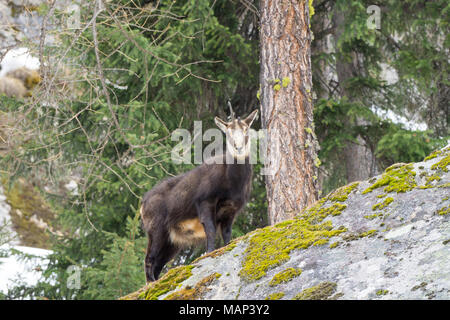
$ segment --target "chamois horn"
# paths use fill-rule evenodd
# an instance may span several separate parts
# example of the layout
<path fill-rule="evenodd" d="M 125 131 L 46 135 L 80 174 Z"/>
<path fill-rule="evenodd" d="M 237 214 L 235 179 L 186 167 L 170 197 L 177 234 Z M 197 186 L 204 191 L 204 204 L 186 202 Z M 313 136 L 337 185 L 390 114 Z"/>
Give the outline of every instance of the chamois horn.
<path fill-rule="evenodd" d="M 228 99 L 228 104 L 230 111 L 231 121 L 235 120 L 235 114 L 232 108 L 232 106 L 229 100 Z"/>

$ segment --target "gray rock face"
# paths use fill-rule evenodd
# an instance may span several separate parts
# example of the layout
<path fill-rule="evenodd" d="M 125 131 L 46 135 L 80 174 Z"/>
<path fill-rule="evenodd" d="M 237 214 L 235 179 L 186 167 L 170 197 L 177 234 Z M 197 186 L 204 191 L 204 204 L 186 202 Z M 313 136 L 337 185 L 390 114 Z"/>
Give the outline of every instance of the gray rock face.
<path fill-rule="evenodd" d="M 268 298 L 295 299 L 450 299 L 450 175 L 448 166 L 450 157 L 450 145 L 419 163 L 394 165 L 381 175 L 366 181 L 342 188 L 324 198 L 313 209 L 305 210 L 298 218 L 276 226 L 257 230 L 209 256 L 205 255 L 192 265 L 192 275 L 163 294 L 157 294 L 158 299 L 170 298 L 231 299 L 264 299 Z M 243 271 L 261 250 L 270 252 L 270 248 L 282 248 L 282 244 L 291 240 L 305 241 L 309 233 L 302 229 L 304 225 L 310 230 L 314 230 L 315 223 L 325 225 L 330 234 L 321 241 L 314 238 L 315 243 L 287 251 L 288 257 L 274 263 L 259 259 L 253 267 L 258 268 L 267 262 L 268 266 L 263 273 L 253 278 L 245 277 Z M 164 278 L 124 298 L 148 298 L 163 286 Z M 296 221 L 301 226 L 291 233 L 275 232 Z M 214 281 L 204 281 L 209 275 L 219 273 Z M 201 295 L 192 293 L 200 288 L 202 283 L 206 283 L 201 290 Z M 314 213 L 322 217 L 311 220 Z M 293 270 L 299 271 L 294 275 L 288 275 Z M 328 208 L 340 208 L 336 211 L 326 210 Z M 274 250 L 273 255 L 277 256 L 281 252 Z M 310 220 L 311 224 L 303 223 Z"/>
<path fill-rule="evenodd" d="M 29 46 L 32 44 L 39 44 L 45 14 L 43 9 L 49 5 L 48 0 L 9 0 L 0 2 L 0 35 L 0 49 L 7 49 L 16 46 Z M 56 0 L 55 7 L 60 12 L 65 12 L 66 16 L 62 15 L 58 16 L 52 15 L 47 22 L 46 36 L 45 41 L 45 45 L 55 45 L 55 34 L 51 32 L 57 25 L 59 31 L 69 28 L 71 21 L 74 17 L 71 15 L 74 10 L 78 10 L 78 5 L 79 1 L 75 0 Z"/>
<path fill-rule="evenodd" d="M 39 38 L 40 26 L 42 23 L 42 17 L 37 12 L 36 8 L 44 2 L 40 0 L 26 1 L 13 0 L 15 1 L 3 2 L 0 3 L 0 24 L 3 26 L 0 31 L 0 38 L 2 41 L 2 47 L 7 48 L 15 45 L 19 42 L 29 39 L 33 41 Z"/>
<path fill-rule="evenodd" d="M 2 231 L 7 233 L 7 239 L 0 239 L 6 241 L 11 245 L 15 245 L 19 244 L 17 233 L 13 230 L 11 220 L 10 214 L 11 206 L 7 203 L 3 188 L 0 184 L 0 227 Z M 0 245 L 4 244 L 0 240 Z"/>
<path fill-rule="evenodd" d="M 0 221 L 1 223 L 4 219 L 7 223 L 11 217 L 9 215 L 10 209 L 9 203 L 8 205 L 6 201 L 6 197 L 4 194 L 3 188 L 0 184 Z"/>

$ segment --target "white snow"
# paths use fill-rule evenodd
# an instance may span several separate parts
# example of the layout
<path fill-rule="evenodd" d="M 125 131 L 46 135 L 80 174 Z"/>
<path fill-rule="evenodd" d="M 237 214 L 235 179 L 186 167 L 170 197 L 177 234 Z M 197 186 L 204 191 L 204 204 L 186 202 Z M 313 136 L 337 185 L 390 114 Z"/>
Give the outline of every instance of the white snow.
<path fill-rule="evenodd" d="M 76 181 L 72 179 L 72 180 L 69 181 L 69 183 L 65 184 L 65 188 L 73 194 L 71 195 L 78 195 L 78 185 Z"/>
<path fill-rule="evenodd" d="M 5 55 L 0 63 L 1 68 L 0 73 L 0 77 L 5 75 L 9 72 L 17 69 L 22 67 L 26 67 L 30 69 L 35 70 L 39 69 L 40 65 L 39 59 L 32 56 L 29 49 L 24 47 L 20 47 L 22 48 L 17 48 L 9 50 Z"/>
<path fill-rule="evenodd" d="M 376 106 L 372 106 L 372 111 L 378 116 L 383 119 L 388 119 L 392 121 L 393 123 L 397 124 L 401 124 L 405 127 L 403 128 L 414 131 L 424 131 L 428 129 L 428 127 L 426 123 L 409 120 L 405 117 L 397 114 L 391 110 L 383 110 L 380 108 Z"/>
<path fill-rule="evenodd" d="M 0 250 L 10 253 L 12 248 L 26 254 L 36 256 L 30 259 L 21 259 L 20 254 L 8 254 L 8 257 L 4 258 L 0 258 L 0 292 L 6 293 L 9 288 L 13 287 L 15 279 L 24 284 L 31 285 L 36 284 L 41 275 L 41 271 L 38 271 L 39 269 L 44 270 L 48 262 L 45 258 L 52 251 L 36 248 L 18 246 L 18 238 L 15 232 L 11 228 L 10 232 L 16 236 L 14 240 L 0 247 Z M 10 223 L 10 206 L 7 204 L 5 195 L 3 193 L 3 188 L 0 184 L 0 223 Z"/>
<path fill-rule="evenodd" d="M 45 258 L 52 252 L 49 250 L 29 247 L 17 246 L 13 246 L 13 247 L 5 245 L 0 248 L 4 250 L 8 250 L 12 248 L 28 255 L 32 255 L 33 257 L 29 259 L 20 259 L 18 255 L 14 254 L 4 258 L 0 258 L 0 292 L 7 293 L 8 288 L 12 288 L 14 284 L 14 280 L 17 280 L 24 284 L 31 286 L 36 284 L 42 275 L 42 270 L 45 270 L 49 260 Z"/>
<path fill-rule="evenodd" d="M 380 63 L 381 71 L 380 77 L 384 80 L 386 81 L 387 85 L 391 85 L 396 83 L 399 79 L 397 71 L 387 63 Z"/>
<path fill-rule="evenodd" d="M 0 184 L 0 222 L 4 219 L 8 219 L 9 222 L 10 215 L 9 217 L 10 207 L 6 202 L 6 197 L 3 193 L 3 188 Z"/>

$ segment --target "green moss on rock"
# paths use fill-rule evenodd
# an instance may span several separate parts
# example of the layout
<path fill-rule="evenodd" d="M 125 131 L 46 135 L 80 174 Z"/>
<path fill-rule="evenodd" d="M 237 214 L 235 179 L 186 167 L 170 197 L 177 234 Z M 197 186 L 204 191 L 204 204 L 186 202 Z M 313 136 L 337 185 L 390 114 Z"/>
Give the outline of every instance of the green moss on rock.
<path fill-rule="evenodd" d="M 180 266 L 169 270 L 163 277 L 156 281 L 149 284 L 143 292 L 139 294 L 138 298 L 148 300 L 157 300 L 160 296 L 177 288 L 179 284 L 186 280 L 193 274 L 191 270 L 195 266 L 189 265 L 187 266 Z"/>
<path fill-rule="evenodd" d="M 428 156 L 424 158 L 424 161 L 427 161 L 435 158 L 443 152 L 441 150 L 437 150 L 433 152 Z"/>
<path fill-rule="evenodd" d="M 445 172 L 448 172 L 448 168 L 447 167 L 450 163 L 450 152 L 447 152 L 445 157 L 444 157 L 438 162 L 432 165 L 431 168 L 433 170 L 437 170 L 439 169 Z"/>
<path fill-rule="evenodd" d="M 5 179 L 2 183 L 5 187 L 5 194 L 7 201 L 11 207 L 11 220 L 14 229 L 18 234 L 22 244 L 27 246 L 43 248 L 50 248 L 50 238 L 47 228 L 49 228 L 54 220 L 55 216 L 49 205 L 36 189 L 29 183 L 23 179 L 19 179 L 8 188 L 9 183 Z M 33 221 L 42 221 L 41 226 Z"/>
<path fill-rule="evenodd" d="M 427 176 L 426 181 L 426 185 L 428 185 L 432 183 L 434 181 L 440 181 L 441 179 L 441 177 L 440 176 L 435 174 L 436 175 L 431 175 Z"/>
<path fill-rule="evenodd" d="M 168 295 L 164 300 L 198 300 L 202 299 L 207 291 L 211 289 L 207 288 L 217 279 L 221 276 L 219 273 L 214 273 L 199 281 L 194 287 L 188 287 L 176 291 Z"/>
<path fill-rule="evenodd" d="M 302 272 L 302 270 L 300 269 L 288 268 L 281 272 L 276 274 L 269 283 L 269 286 L 275 286 L 281 283 L 285 283 L 290 281 L 294 278 L 299 276 Z"/>
<path fill-rule="evenodd" d="M 442 208 L 437 210 L 437 214 L 440 215 L 446 215 L 450 213 L 450 205 L 446 207 L 444 207 Z"/>
<path fill-rule="evenodd" d="M 336 292 L 337 284 L 333 282 L 323 282 L 319 284 L 310 288 L 304 290 L 298 294 L 292 299 L 296 300 L 326 300 L 328 299 Z"/>
<path fill-rule="evenodd" d="M 359 182 L 356 182 L 338 189 L 320 200 L 310 207 L 304 210 L 298 216 L 291 220 L 284 221 L 276 225 L 254 231 L 249 238 L 249 244 L 246 250 L 242 268 L 239 274 L 244 279 L 248 281 L 256 280 L 264 276 L 268 270 L 289 260 L 290 258 L 289 254 L 292 250 L 299 249 L 306 249 L 312 246 L 321 246 L 327 244 L 330 238 L 347 231 L 346 228 L 333 228 L 331 221 L 322 221 L 329 216 L 338 216 L 346 209 L 347 205 L 339 202 L 345 202 L 350 194 L 358 187 Z"/>
<path fill-rule="evenodd" d="M 377 234 L 378 231 L 374 229 L 372 230 L 370 230 L 363 232 L 355 234 L 348 234 L 343 236 L 342 239 L 345 241 L 352 241 L 360 239 L 366 237 L 371 237 Z"/>
<path fill-rule="evenodd" d="M 275 293 L 271 294 L 264 299 L 266 300 L 279 300 L 285 296 L 285 293 L 283 292 L 277 292 L 279 293 Z"/>
<path fill-rule="evenodd" d="M 372 220 L 380 216 L 382 216 L 382 213 L 375 213 L 370 215 L 366 215 L 363 217 L 369 220 Z"/>
<path fill-rule="evenodd" d="M 379 179 L 373 184 L 362 192 L 364 194 L 368 193 L 378 188 L 383 187 L 385 192 L 394 192 L 400 193 L 412 190 L 414 188 L 417 186 L 415 179 L 416 173 L 412 170 L 414 165 L 410 164 L 396 164 L 386 169 L 381 178 Z"/>
<path fill-rule="evenodd" d="M 358 187 L 359 183 L 360 182 L 355 182 L 340 188 L 336 190 L 328 196 L 328 200 L 332 201 L 345 202 L 348 198 L 349 194 Z"/>
<path fill-rule="evenodd" d="M 387 197 L 383 202 L 375 204 L 372 208 L 372 210 L 379 210 L 383 209 L 388 206 L 388 205 L 394 201 L 395 200 L 391 197 Z"/>
<path fill-rule="evenodd" d="M 441 185 L 435 186 L 438 188 L 450 188 L 450 183 L 446 183 Z"/>
<path fill-rule="evenodd" d="M 330 244 L 329 248 L 332 249 L 337 247 L 340 243 L 340 241 L 337 241 L 335 242 L 331 244 Z"/>
<path fill-rule="evenodd" d="M 384 289 L 380 289 L 376 291 L 376 295 L 379 296 L 386 295 L 390 292 L 388 290 Z"/>
<path fill-rule="evenodd" d="M 217 249 L 211 252 L 205 254 L 199 257 L 192 262 L 192 264 L 194 264 L 201 260 L 202 260 L 209 257 L 214 258 L 221 256 L 225 253 L 230 251 L 234 249 L 239 241 L 243 240 L 246 236 L 242 236 L 242 237 L 237 238 L 232 241 L 226 246 Z"/>
<path fill-rule="evenodd" d="M 305 210 L 298 216 L 291 220 L 284 221 L 276 225 L 257 230 L 249 240 L 249 244 L 246 250 L 242 268 L 239 274 L 244 279 L 248 281 L 256 280 L 264 276 L 268 270 L 289 260 L 290 258 L 289 254 L 292 250 L 299 249 L 306 249 L 313 245 L 322 245 L 327 243 L 328 239 L 341 233 L 346 231 L 346 228 L 334 230 L 331 221 L 322 222 L 326 217 L 338 215 L 346 208 L 346 204 L 334 203 L 326 208 L 325 204 L 328 198 L 324 198 L 311 207 Z"/>

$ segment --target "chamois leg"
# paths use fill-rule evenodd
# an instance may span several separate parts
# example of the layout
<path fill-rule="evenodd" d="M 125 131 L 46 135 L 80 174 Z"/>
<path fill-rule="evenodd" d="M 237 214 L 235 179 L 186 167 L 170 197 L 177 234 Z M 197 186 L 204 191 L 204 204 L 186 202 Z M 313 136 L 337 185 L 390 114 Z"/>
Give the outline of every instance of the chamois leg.
<path fill-rule="evenodd" d="M 220 224 L 222 236 L 223 242 L 224 240 L 224 245 L 226 245 L 230 242 L 232 230 L 233 218 L 229 218 L 229 219 L 220 221 Z"/>
<path fill-rule="evenodd" d="M 197 205 L 197 210 L 200 221 L 203 225 L 205 231 L 207 244 L 207 252 L 212 252 L 215 248 L 215 238 L 216 234 L 215 215 L 215 204 L 205 201 L 204 201 Z"/>
<path fill-rule="evenodd" d="M 171 243 L 167 241 L 157 257 L 156 258 L 153 265 L 153 274 L 156 281 L 158 279 L 162 269 L 165 265 L 168 262 L 178 253 L 179 249 Z"/>
<path fill-rule="evenodd" d="M 147 249 L 147 253 L 145 261 L 145 265 L 146 275 L 147 282 L 156 281 L 164 265 L 174 257 L 178 251 L 178 248 L 170 242 L 168 238 L 161 234 L 159 234 L 150 245 L 150 240 L 149 245 Z"/>
<path fill-rule="evenodd" d="M 152 262 L 153 258 L 152 260 L 151 253 L 151 239 L 149 234 L 148 238 L 148 242 L 145 260 L 145 268 L 146 282 L 148 283 L 154 281 L 155 281 L 155 279 L 151 270 Z"/>

